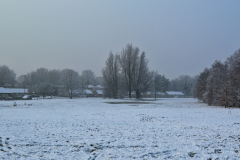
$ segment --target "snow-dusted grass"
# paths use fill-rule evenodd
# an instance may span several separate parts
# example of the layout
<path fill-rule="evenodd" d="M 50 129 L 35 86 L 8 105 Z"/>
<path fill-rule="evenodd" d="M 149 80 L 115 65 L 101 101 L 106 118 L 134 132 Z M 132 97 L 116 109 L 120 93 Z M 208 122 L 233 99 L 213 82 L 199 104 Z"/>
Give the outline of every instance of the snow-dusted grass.
<path fill-rule="evenodd" d="M 18 106 L 13 106 L 13 101 L 0 101 L 0 159 L 155 159 L 217 159 L 239 159 L 240 157 L 240 109 L 228 109 L 220 107 L 210 107 L 193 99 L 160 99 L 156 101 L 143 101 L 146 103 L 130 100 L 114 100 L 94 98 L 84 98 L 80 99 L 52 99 L 25 101 L 16 101 Z"/>

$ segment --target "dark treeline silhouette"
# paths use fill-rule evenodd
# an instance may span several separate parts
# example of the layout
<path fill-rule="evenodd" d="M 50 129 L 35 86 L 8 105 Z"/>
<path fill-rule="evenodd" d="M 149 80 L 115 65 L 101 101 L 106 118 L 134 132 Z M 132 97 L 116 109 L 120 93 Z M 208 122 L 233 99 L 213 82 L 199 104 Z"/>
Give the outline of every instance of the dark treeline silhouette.
<path fill-rule="evenodd" d="M 210 105 L 215 105 L 229 107 L 240 107 L 240 49 L 234 52 L 234 54 L 227 58 L 227 59 L 223 64 L 222 62 L 217 60 L 212 64 L 211 68 L 205 68 L 203 72 L 201 72 L 197 79 L 197 80 L 192 90 L 193 96 L 199 100 Z"/>

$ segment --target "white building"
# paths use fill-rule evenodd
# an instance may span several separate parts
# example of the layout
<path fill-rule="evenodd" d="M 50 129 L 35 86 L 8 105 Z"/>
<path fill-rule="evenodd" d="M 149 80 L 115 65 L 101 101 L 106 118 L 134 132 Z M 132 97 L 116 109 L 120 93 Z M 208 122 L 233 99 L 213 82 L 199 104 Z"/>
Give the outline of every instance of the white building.
<path fill-rule="evenodd" d="M 83 91 L 83 95 L 87 97 L 93 97 L 94 95 L 92 91 L 87 89 L 88 90 L 85 90 Z"/>
<path fill-rule="evenodd" d="M 0 99 L 3 99 L 7 97 L 21 97 L 26 94 L 28 93 L 28 89 L 18 88 L 6 88 L 0 87 Z"/>
<path fill-rule="evenodd" d="M 182 92 L 176 91 L 167 91 L 166 90 L 165 95 L 171 97 L 177 97 L 175 98 L 180 97 L 184 97 L 185 96 Z"/>

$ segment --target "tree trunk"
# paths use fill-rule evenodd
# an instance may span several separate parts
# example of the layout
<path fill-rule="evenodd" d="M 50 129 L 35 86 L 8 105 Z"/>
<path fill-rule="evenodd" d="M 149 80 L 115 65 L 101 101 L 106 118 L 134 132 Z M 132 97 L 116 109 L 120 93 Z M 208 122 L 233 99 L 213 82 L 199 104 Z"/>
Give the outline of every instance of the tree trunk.
<path fill-rule="evenodd" d="M 140 99 L 140 93 L 138 89 L 136 92 L 136 99 Z"/>
<path fill-rule="evenodd" d="M 72 90 L 70 93 L 70 99 L 72 99 Z"/>
<path fill-rule="evenodd" d="M 131 98 L 131 90 L 129 90 L 129 98 Z"/>

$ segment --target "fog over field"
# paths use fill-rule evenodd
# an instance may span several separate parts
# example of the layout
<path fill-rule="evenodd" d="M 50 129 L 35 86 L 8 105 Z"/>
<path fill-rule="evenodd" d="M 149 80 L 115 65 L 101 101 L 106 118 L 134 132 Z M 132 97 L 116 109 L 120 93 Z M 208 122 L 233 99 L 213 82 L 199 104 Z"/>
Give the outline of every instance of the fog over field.
<path fill-rule="evenodd" d="M 17 76 L 23 75 L 42 67 L 50 69 L 60 69 L 69 68 L 81 72 L 87 69 L 93 70 L 97 76 L 101 76 L 101 70 L 110 51 L 117 52 L 121 52 L 123 47 L 130 43 L 146 52 L 146 56 L 149 61 L 149 66 L 151 70 L 158 70 L 161 75 L 164 75 L 170 79 L 176 78 L 181 75 L 187 75 L 194 76 L 198 74 L 206 67 L 210 67 L 213 61 L 218 60 L 224 61 L 229 55 L 239 48 L 240 36 L 239 10 L 240 2 L 236 1 L 215 0 L 211 1 L 192 1 L 188 0 L 180 1 L 176 0 L 168 1 L 116 1 L 104 0 L 82 1 L 49 0 L 34 1 L 23 0 L 19 1 L 0 1 L 0 18 L 1 22 L 0 29 L 0 65 L 7 65 L 17 73 Z"/>

